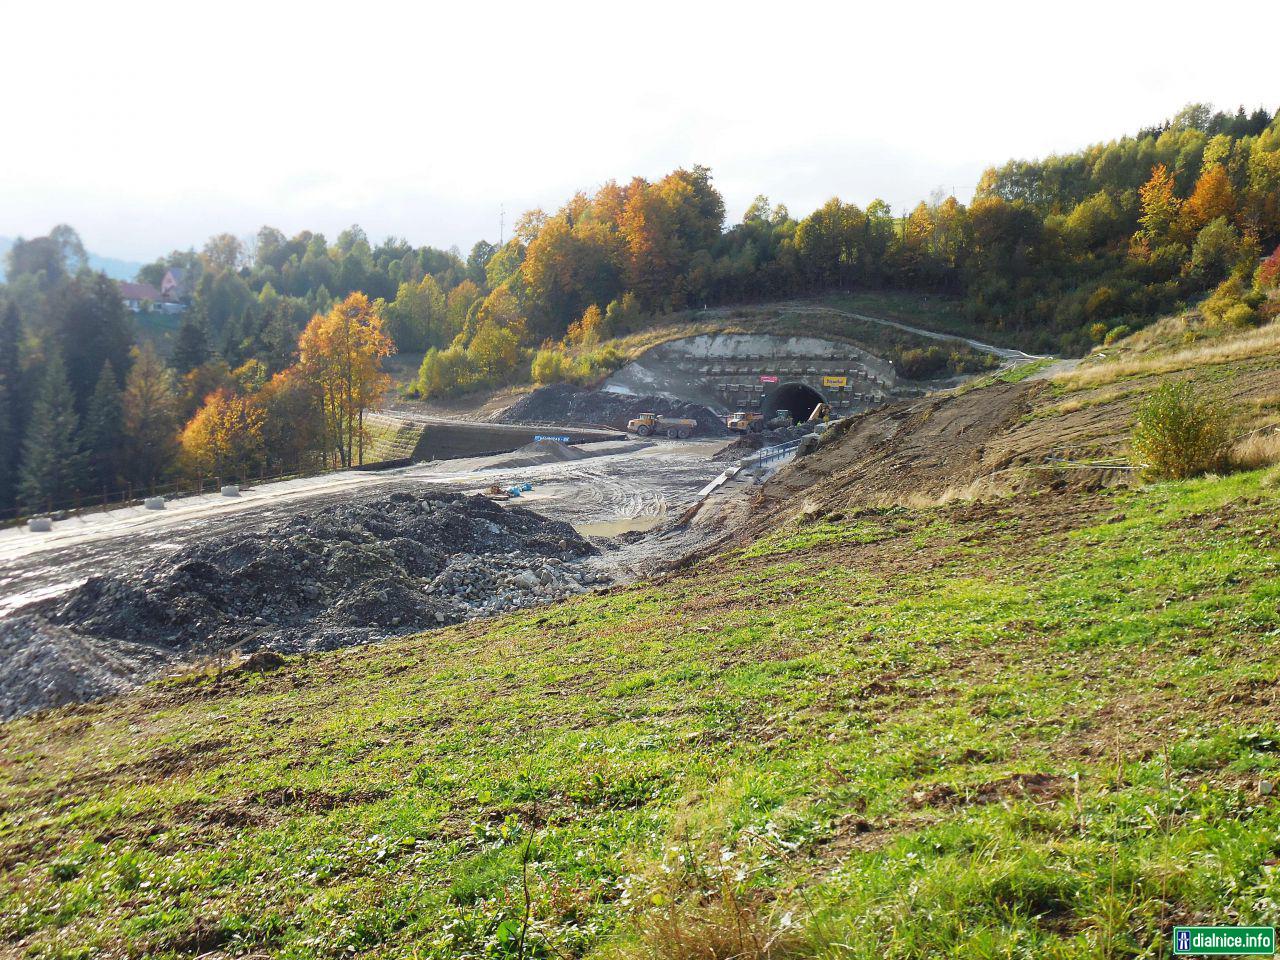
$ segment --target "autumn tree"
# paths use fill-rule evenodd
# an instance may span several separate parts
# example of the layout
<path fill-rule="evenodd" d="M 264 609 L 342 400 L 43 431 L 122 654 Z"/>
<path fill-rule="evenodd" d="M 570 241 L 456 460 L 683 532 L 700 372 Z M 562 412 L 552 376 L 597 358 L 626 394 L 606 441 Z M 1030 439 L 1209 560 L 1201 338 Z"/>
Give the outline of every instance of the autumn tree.
<path fill-rule="evenodd" d="M 1174 179 L 1164 164 L 1157 164 L 1152 170 L 1151 177 L 1139 190 L 1141 209 L 1139 221 L 1142 225 L 1142 239 L 1153 247 L 1167 242 L 1177 225 L 1182 201 L 1176 196 Z"/>
<path fill-rule="evenodd" d="M 600 342 L 604 325 L 604 316 L 597 305 L 591 304 L 579 320 L 570 325 L 567 335 L 567 340 L 575 347 L 594 346 Z"/>
<path fill-rule="evenodd" d="M 380 405 L 390 379 L 382 370 L 382 360 L 394 352 L 394 344 L 384 332 L 382 318 L 366 296 L 359 292 L 350 294 L 325 314 L 317 314 L 304 330 L 299 342 L 301 370 L 315 384 L 321 398 L 329 447 L 337 463 L 346 468 L 362 461 L 366 433 L 364 420 L 367 411 Z"/>
<path fill-rule="evenodd" d="M 264 454 L 264 412 L 253 399 L 224 389 L 211 394 L 200 409 L 182 431 L 180 439 L 181 463 L 184 472 L 191 477 L 215 476 L 225 478 L 241 478 L 262 465 Z"/>
<path fill-rule="evenodd" d="M 327 448 L 326 425 L 323 410 L 323 398 L 316 384 L 307 378 L 299 367 L 295 366 L 276 374 L 261 389 L 255 399 L 263 414 L 262 443 L 268 467 L 279 471 L 304 470 L 320 465 L 325 458 Z"/>
<path fill-rule="evenodd" d="M 1191 195 L 1181 207 L 1180 216 L 1180 225 L 1183 236 L 1193 237 L 1210 222 L 1219 218 L 1231 219 L 1235 216 L 1236 206 L 1233 188 L 1225 169 L 1221 164 L 1214 164 L 1204 171 L 1197 181 Z"/>
<path fill-rule="evenodd" d="M 173 463 L 177 448 L 177 399 L 172 371 L 159 357 L 149 341 L 134 351 L 133 363 L 126 381 L 122 402 L 123 410 L 125 460 L 122 472 L 129 481 L 137 485 L 152 487 L 164 477 Z"/>

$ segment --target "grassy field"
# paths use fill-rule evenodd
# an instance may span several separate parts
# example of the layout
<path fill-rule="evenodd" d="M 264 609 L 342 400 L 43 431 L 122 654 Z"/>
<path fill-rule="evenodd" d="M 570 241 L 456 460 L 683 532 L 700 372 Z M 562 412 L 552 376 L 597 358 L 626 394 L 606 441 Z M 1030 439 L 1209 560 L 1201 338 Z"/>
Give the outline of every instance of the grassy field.
<path fill-rule="evenodd" d="M 1166 955 L 1175 922 L 1278 923 L 1280 803 L 1256 788 L 1280 768 L 1280 537 L 1273 522 L 1280 495 L 1262 472 L 1126 490 L 1048 493 L 997 502 L 820 516 L 659 582 L 389 644 L 294 661 L 269 674 L 194 674 L 122 700 L 15 721 L 0 728 L 0 947 L 15 956 L 530 957 L 1150 957 Z"/>

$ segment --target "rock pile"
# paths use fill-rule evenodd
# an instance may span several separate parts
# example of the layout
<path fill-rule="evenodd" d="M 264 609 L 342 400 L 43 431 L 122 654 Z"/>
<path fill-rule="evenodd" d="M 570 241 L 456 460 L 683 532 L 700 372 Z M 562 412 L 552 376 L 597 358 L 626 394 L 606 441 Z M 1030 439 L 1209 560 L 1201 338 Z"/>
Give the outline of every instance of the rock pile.
<path fill-rule="evenodd" d="M 587 588 L 570 562 L 597 552 L 568 525 L 519 508 L 506 509 L 485 498 L 438 492 L 421 495 L 399 492 L 361 503 L 333 506 L 249 533 L 193 544 L 131 576 L 93 577 L 46 614 L 52 623 L 95 636 L 188 651 L 268 648 L 287 651 L 325 649 L 545 601 Z"/>
<path fill-rule="evenodd" d="M 505 508 L 484 497 L 433 491 L 422 493 L 397 492 L 325 508 L 247 532 L 195 542 L 131 574 L 94 577 L 66 595 L 0 620 L 0 720 L 44 707 L 88 700 L 129 689 L 171 664 L 195 656 L 266 650 L 294 653 L 358 644 L 508 610 L 529 607 L 585 591 L 608 578 L 585 569 L 578 562 L 599 552 L 568 525 L 517 507 Z"/>
<path fill-rule="evenodd" d="M 642 412 L 652 412 L 667 416 L 692 419 L 697 422 L 696 433 L 701 436 L 716 437 L 728 435 L 728 431 L 719 415 L 706 406 L 659 396 L 641 396 L 605 391 L 589 390 L 567 384 L 553 384 L 534 390 L 494 417 L 498 422 L 542 422 L 596 424 L 624 430 L 628 421 Z"/>

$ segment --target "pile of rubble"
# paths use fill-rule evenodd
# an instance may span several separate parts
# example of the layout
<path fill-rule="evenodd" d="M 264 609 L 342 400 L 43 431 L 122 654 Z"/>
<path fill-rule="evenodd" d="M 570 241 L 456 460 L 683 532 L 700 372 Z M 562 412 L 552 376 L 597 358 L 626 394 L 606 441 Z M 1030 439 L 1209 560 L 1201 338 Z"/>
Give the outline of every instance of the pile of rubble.
<path fill-rule="evenodd" d="M 602 577 L 577 563 L 599 551 L 569 526 L 518 507 L 505 508 L 484 497 L 434 491 L 419 493 L 399 492 L 329 507 L 247 532 L 195 542 L 131 574 L 93 577 L 68 594 L 0 622 L 0 651 L 10 646 L 27 666 L 0 681 L 0 717 L 112 693 L 141 681 L 164 664 L 195 656 L 268 649 L 288 653 L 332 649 L 543 603 L 591 589 Z"/>
<path fill-rule="evenodd" d="M 739 439 L 718 451 L 712 459 L 721 462 L 738 461 L 765 447 L 778 445 L 802 438 L 813 432 L 814 426 L 810 424 L 799 424 L 793 426 L 742 435 Z"/>
<path fill-rule="evenodd" d="M 728 435 L 728 431 L 719 415 L 706 406 L 659 396 L 642 396 L 609 391 L 589 390 L 567 384 L 553 384 L 534 390 L 494 417 L 497 422 L 546 422 L 602 425 L 625 430 L 628 421 L 646 411 L 661 415 L 696 420 L 696 433 L 701 436 L 716 437 Z"/>
<path fill-rule="evenodd" d="M 569 563 L 597 552 L 568 525 L 519 508 L 506 509 L 485 498 L 442 492 L 419 495 L 401 491 L 382 498 L 328 507 L 257 531 L 193 544 L 144 569 L 138 576 L 92 577 L 47 614 L 49 621 L 87 634 L 184 650 L 269 647 L 285 651 L 325 648 L 526 605 L 585 589 Z"/>

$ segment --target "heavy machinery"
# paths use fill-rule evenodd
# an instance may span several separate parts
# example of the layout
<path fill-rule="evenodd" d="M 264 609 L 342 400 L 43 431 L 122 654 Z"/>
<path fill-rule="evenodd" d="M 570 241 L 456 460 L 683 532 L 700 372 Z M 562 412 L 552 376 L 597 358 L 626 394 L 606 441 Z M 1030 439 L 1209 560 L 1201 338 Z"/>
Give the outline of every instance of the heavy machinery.
<path fill-rule="evenodd" d="M 830 419 L 831 409 L 829 404 L 825 402 L 821 402 L 815 406 L 812 412 L 806 422 L 810 424 L 825 422 Z"/>
<path fill-rule="evenodd" d="M 758 412 L 737 411 L 725 418 L 726 428 L 737 433 L 761 433 L 764 429 L 764 416 Z"/>
<path fill-rule="evenodd" d="M 628 421 L 627 429 L 642 437 L 664 433 L 669 438 L 688 439 L 697 427 L 696 420 L 665 416 L 650 412 L 642 412 L 635 418 Z"/>
<path fill-rule="evenodd" d="M 795 421 L 790 411 L 786 409 L 780 409 L 775 412 L 774 416 L 764 422 L 764 427 L 771 430 L 776 429 L 783 429 L 794 425 Z"/>

